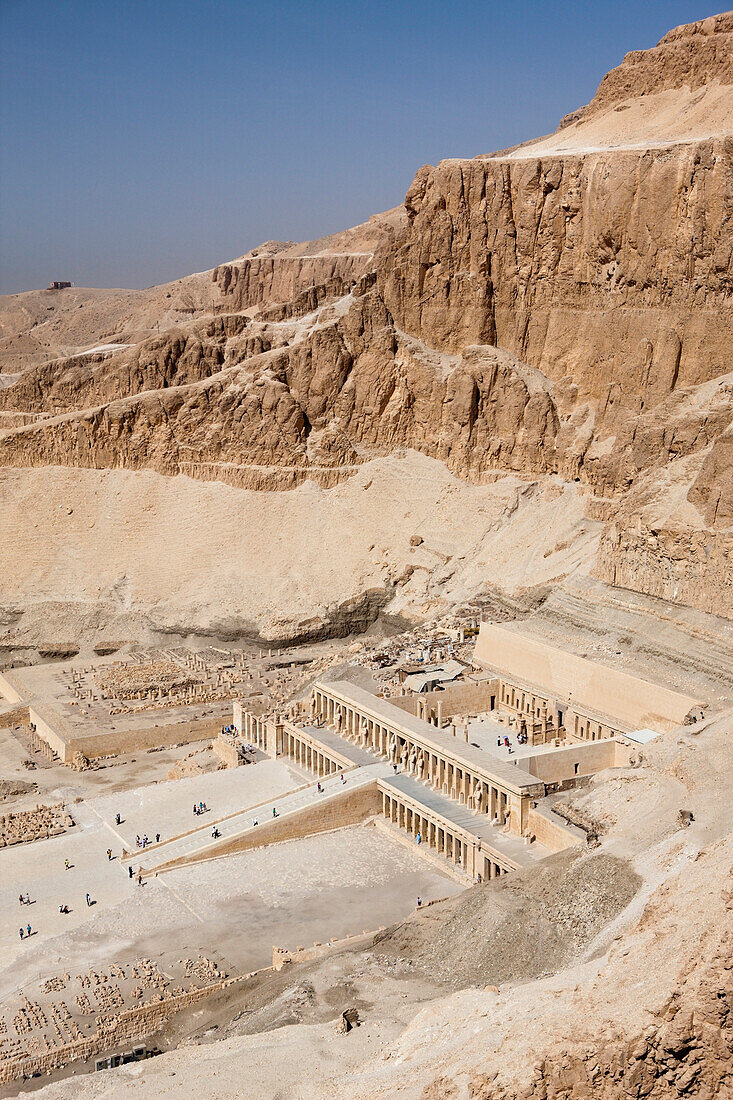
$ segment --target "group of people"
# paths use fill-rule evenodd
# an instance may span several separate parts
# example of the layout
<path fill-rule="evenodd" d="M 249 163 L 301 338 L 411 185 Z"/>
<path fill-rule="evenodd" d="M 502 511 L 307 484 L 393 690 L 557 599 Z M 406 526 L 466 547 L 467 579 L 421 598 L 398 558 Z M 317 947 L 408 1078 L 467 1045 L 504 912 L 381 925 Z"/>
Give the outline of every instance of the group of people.
<path fill-rule="evenodd" d="M 146 848 L 151 842 L 146 833 L 142 837 L 139 835 L 136 836 L 136 847 L 141 848 Z M 161 834 L 156 832 L 155 837 L 155 844 L 159 843 Z"/>
<path fill-rule="evenodd" d="M 497 747 L 506 747 L 509 754 L 512 754 L 514 751 L 508 738 L 509 737 L 504 736 L 503 739 L 499 736 L 497 739 Z"/>
<path fill-rule="evenodd" d="M 30 937 L 32 933 L 32 929 L 30 923 L 28 923 L 25 929 L 21 926 L 19 931 L 21 942 L 25 937 Z"/>
<path fill-rule="evenodd" d="M 197 816 L 208 811 L 208 807 L 205 802 L 201 801 L 193 806 L 193 814 Z"/>

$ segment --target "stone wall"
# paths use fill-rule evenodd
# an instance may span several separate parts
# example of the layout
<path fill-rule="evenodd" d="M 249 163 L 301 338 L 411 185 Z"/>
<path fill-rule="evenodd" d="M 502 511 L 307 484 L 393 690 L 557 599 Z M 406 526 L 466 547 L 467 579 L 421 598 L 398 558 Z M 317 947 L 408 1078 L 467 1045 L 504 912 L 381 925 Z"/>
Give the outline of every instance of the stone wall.
<path fill-rule="evenodd" d="M 228 768 L 234 768 L 241 765 L 241 761 L 237 749 L 236 743 L 220 735 L 212 741 L 212 749 L 222 762 Z"/>
<path fill-rule="evenodd" d="M 176 745 L 216 738 L 221 728 L 221 718 L 215 718 L 159 725 L 138 729 L 113 731 L 96 735 L 74 737 L 67 734 L 61 734 L 31 706 L 29 719 L 35 724 L 38 735 L 45 740 L 64 763 L 71 764 L 77 752 L 89 759 L 120 755 L 126 753 Z"/>
<path fill-rule="evenodd" d="M 0 674 L 0 696 L 12 705 L 17 705 L 23 700 L 20 694 L 4 675 Z"/>
<path fill-rule="evenodd" d="M 665 732 L 683 723 L 689 713 L 700 707 L 700 700 L 582 657 L 497 625 L 484 622 L 481 626 L 474 657 L 483 665 L 498 672 L 504 678 L 537 686 L 555 699 L 572 699 L 574 712 L 588 711 L 611 716 L 627 729 L 649 728 Z"/>
<path fill-rule="evenodd" d="M 590 775 L 609 767 L 625 766 L 628 762 L 628 751 L 613 739 L 591 742 L 580 742 L 527 756 L 521 757 L 521 765 L 533 775 L 547 783 L 561 782 L 575 776 Z"/>
<path fill-rule="evenodd" d="M 491 696 L 496 694 L 496 679 L 479 683 L 471 681 L 447 685 L 444 690 L 430 691 L 424 693 L 390 697 L 389 703 L 417 716 L 421 700 L 430 708 L 435 710 L 440 703 L 443 720 L 449 718 L 454 714 L 481 713 L 491 710 Z"/>
<path fill-rule="evenodd" d="M 580 844 L 585 844 L 586 840 L 585 834 L 577 827 L 567 823 L 553 813 L 549 807 L 536 807 L 529 810 L 527 822 L 527 833 L 534 835 L 536 842 L 554 852 L 561 851 L 569 847 Z"/>

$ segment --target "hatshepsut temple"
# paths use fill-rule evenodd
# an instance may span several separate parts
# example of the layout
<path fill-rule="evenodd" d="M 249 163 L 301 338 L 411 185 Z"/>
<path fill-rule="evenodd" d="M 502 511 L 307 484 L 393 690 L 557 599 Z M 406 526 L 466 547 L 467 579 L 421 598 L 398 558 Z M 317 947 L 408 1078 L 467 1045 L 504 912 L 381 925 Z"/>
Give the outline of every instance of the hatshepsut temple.
<path fill-rule="evenodd" d="M 304 699 L 285 705 L 277 687 L 284 672 L 297 677 L 297 667 L 259 655 L 256 673 L 226 651 L 194 654 L 184 651 L 152 654 L 156 659 L 48 671 L 48 666 L 6 673 L 1 682 L 15 718 L 26 711 L 29 736 L 44 753 L 76 768 L 92 767 L 94 758 L 210 740 L 224 767 L 240 767 L 255 749 L 263 758 L 292 761 L 314 778 L 278 801 L 277 816 L 265 819 L 250 806 L 147 846 L 137 862 L 143 876 L 257 847 L 353 824 L 373 817 L 399 837 L 410 837 L 427 858 L 442 857 L 457 876 L 480 882 L 527 866 L 549 854 L 586 840 L 585 833 L 556 807 L 565 792 L 603 769 L 626 767 L 635 752 L 657 734 L 704 718 L 706 702 L 559 649 L 500 625 L 481 622 L 468 665 L 452 660 L 451 682 L 417 693 L 398 683 L 372 691 L 348 679 L 316 680 Z M 78 733 L 79 706 L 87 720 L 105 711 L 106 729 Z M 261 686 L 269 683 L 277 696 L 262 700 Z M 23 690 L 37 692 L 24 707 Z"/>
<path fill-rule="evenodd" d="M 651 746 L 669 731 L 702 728 L 733 695 L 733 666 L 710 677 L 677 674 L 667 686 L 659 662 L 640 676 L 628 654 L 605 648 L 601 660 L 555 645 L 526 619 L 494 621 L 471 609 L 392 637 L 324 642 L 276 649 L 178 646 L 136 647 L 110 654 L 7 667 L 0 675 L 0 717 L 12 807 L 0 814 L 0 849 L 30 903 L 31 943 L 50 946 L 61 931 L 72 963 L 34 979 L 12 929 L 18 900 L 5 898 L 0 942 L 14 961 L 9 985 L 0 986 L 0 1081 L 8 1082 L 81 1064 L 94 1070 L 147 1055 L 176 1020 L 183 1029 L 223 993 L 244 1005 L 289 968 L 314 966 L 376 942 L 408 912 L 429 915 L 473 887 L 492 888 L 518 874 L 525 890 L 559 859 L 583 858 L 599 848 L 604 819 L 579 807 L 576 798 L 607 774 L 613 783 L 632 781 Z M 113 920 L 134 951 L 112 950 L 103 934 L 89 964 L 84 929 L 88 921 Z M 166 923 L 168 947 L 150 961 L 143 931 L 150 918 Z M 86 892 L 86 906 L 53 906 L 79 890 Z M 296 864 L 306 893 L 288 900 Z M 683 690 L 694 683 L 706 685 L 704 696 Z M 614 906 L 623 903 L 624 891 L 616 882 Z M 211 905 L 226 921 L 209 921 Z M 273 890 L 285 893 L 272 909 Z"/>

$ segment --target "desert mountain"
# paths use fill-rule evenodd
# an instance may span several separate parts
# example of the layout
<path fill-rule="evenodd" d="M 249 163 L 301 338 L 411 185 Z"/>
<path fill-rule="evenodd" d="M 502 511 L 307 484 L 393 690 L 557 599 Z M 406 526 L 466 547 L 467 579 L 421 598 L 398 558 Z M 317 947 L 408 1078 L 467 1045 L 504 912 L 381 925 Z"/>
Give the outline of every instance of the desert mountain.
<path fill-rule="evenodd" d="M 213 270 L 146 291 L 44 290 L 0 299 L 0 456 L 6 556 L 14 578 L 6 588 L 6 624 L 39 639 L 33 604 L 52 635 L 63 635 L 65 616 L 74 615 L 91 631 L 123 630 L 133 614 L 157 631 L 247 633 L 283 638 L 362 624 L 381 610 L 423 615 L 440 599 L 469 596 L 489 584 L 512 593 L 590 570 L 601 581 L 733 617 L 733 373 L 733 12 L 667 33 L 655 49 L 632 52 L 602 80 L 593 102 L 564 119 L 556 133 L 505 152 L 420 167 L 402 206 L 343 233 L 302 244 L 269 242 Z M 157 530 L 178 587 L 164 607 L 149 582 L 156 565 L 137 549 Z M 208 609 L 197 595 L 204 574 L 216 581 Z M 524 550 L 529 529 L 540 532 L 542 557 Z M 315 565 L 305 545 L 315 528 L 323 539 Z M 375 549 L 374 527 L 383 516 L 390 524 Z"/>

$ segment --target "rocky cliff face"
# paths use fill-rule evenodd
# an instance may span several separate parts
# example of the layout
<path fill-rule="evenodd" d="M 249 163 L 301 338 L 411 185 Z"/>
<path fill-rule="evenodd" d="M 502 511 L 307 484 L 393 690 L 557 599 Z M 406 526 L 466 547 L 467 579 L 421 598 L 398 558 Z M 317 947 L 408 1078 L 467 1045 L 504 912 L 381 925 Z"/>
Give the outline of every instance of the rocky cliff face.
<path fill-rule="evenodd" d="M 11 466 L 70 465 L 177 472 L 251 488 L 289 488 L 308 478 L 333 486 L 371 457 L 411 447 L 442 461 L 463 478 L 478 481 L 503 470 L 539 477 L 552 473 L 587 485 L 589 516 L 607 522 L 596 569 L 604 580 L 733 615 L 733 575 L 727 554 L 733 531 L 731 352 L 733 341 L 733 16 L 727 14 L 670 32 L 655 49 L 631 54 L 604 79 L 593 102 L 567 119 L 556 135 L 502 154 L 420 168 L 401 207 L 350 231 L 303 245 L 272 242 L 210 273 L 210 310 L 198 275 L 192 307 L 164 331 L 133 336 L 126 345 L 36 361 L 0 392 L 0 462 Z"/>

